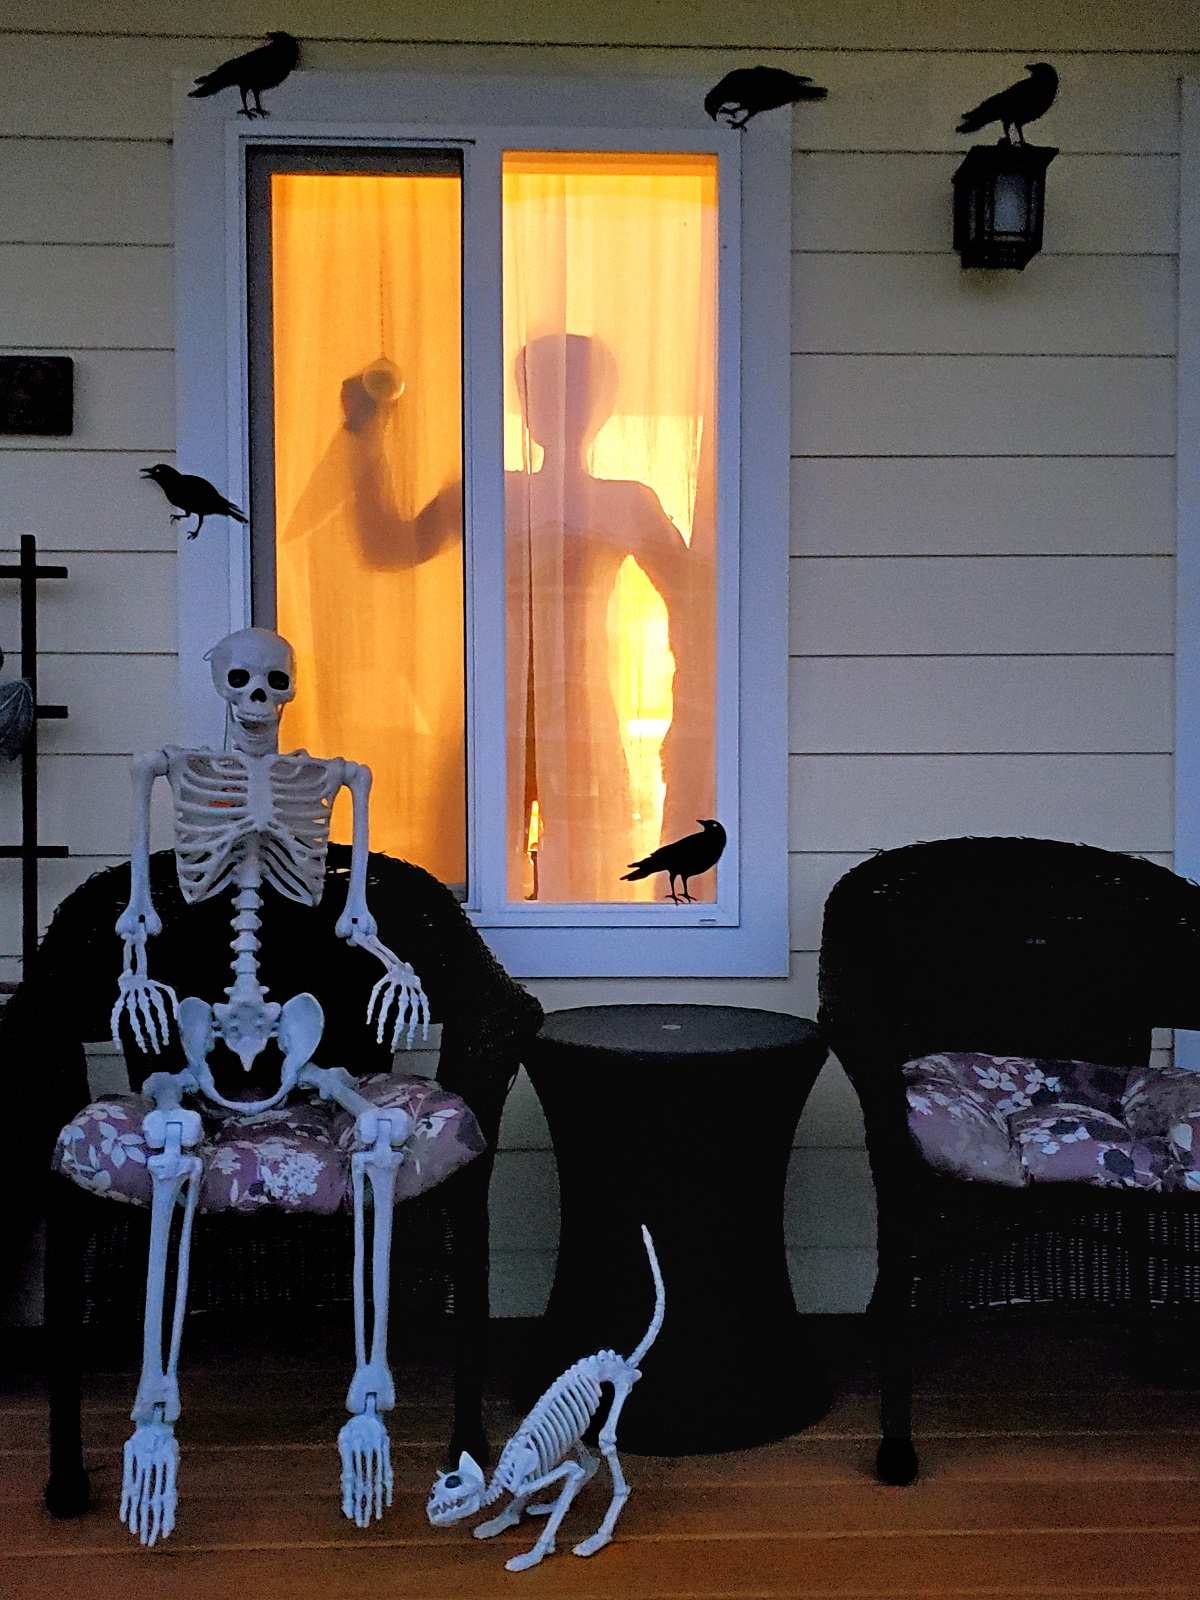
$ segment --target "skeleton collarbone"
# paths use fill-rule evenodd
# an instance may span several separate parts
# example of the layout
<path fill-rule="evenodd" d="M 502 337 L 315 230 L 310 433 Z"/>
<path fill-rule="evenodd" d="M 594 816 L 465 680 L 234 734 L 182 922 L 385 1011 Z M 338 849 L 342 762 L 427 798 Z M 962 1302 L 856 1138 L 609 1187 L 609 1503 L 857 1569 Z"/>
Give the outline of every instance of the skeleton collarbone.
<path fill-rule="evenodd" d="M 165 752 L 174 810 L 175 851 L 180 889 L 189 904 L 214 896 L 235 879 L 242 866 L 256 862 L 263 881 L 290 900 L 315 907 L 322 897 L 332 802 L 345 781 L 346 763 L 341 759 L 320 760 L 301 749 L 287 754 L 248 755 L 237 751 L 169 748 Z"/>

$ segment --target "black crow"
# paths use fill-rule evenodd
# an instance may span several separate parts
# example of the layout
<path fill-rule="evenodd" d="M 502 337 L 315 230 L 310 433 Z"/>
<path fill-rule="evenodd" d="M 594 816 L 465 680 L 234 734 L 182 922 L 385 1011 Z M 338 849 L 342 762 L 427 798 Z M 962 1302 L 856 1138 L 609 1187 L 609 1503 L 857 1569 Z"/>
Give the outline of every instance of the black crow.
<path fill-rule="evenodd" d="M 1023 125 L 1041 117 L 1051 106 L 1056 96 L 1059 81 L 1057 72 L 1050 64 L 1040 62 L 1026 65 L 1029 77 L 986 99 L 972 110 L 964 114 L 956 128 L 959 133 L 972 133 L 995 121 L 1001 122 L 1008 143 L 1014 143 L 1012 129 L 1016 129 L 1017 143 L 1024 144 Z"/>
<path fill-rule="evenodd" d="M 10 760 L 15 759 L 25 744 L 32 730 L 35 718 L 35 709 L 32 691 L 27 679 L 0 682 L 0 755 Z M 3 666 L 4 654 L 0 649 L 0 666 Z"/>
<path fill-rule="evenodd" d="M 692 901 L 687 887 L 689 878 L 699 875 L 713 867 L 721 857 L 727 841 L 726 831 L 716 819 L 700 819 L 703 832 L 689 835 L 660 847 L 644 859 L 629 865 L 634 869 L 622 876 L 622 881 L 638 880 L 661 871 L 669 873 L 670 897 L 677 905 L 680 898 L 675 889 L 675 879 L 683 879 L 683 900 Z"/>
<path fill-rule="evenodd" d="M 249 519 L 207 480 L 197 475 L 182 474 L 168 464 L 157 464 L 151 467 L 140 469 L 142 477 L 155 481 L 162 490 L 171 504 L 178 508 L 178 514 L 172 514 L 171 522 L 179 522 L 194 514 L 198 519 L 196 526 L 188 535 L 189 539 L 196 537 L 206 517 L 220 515 L 231 517 L 245 525 Z"/>
<path fill-rule="evenodd" d="M 300 56 L 300 42 L 288 32 L 276 31 L 267 34 L 267 43 L 228 61 L 212 71 L 197 78 L 196 85 L 189 93 L 191 97 L 203 98 L 213 95 L 228 87 L 237 87 L 241 96 L 242 108 L 239 114 L 248 117 L 268 115 L 261 103 L 261 92 L 279 85 L 297 66 Z M 254 101 L 253 109 L 247 101 L 252 93 Z"/>
<path fill-rule="evenodd" d="M 806 76 L 799 76 L 783 69 L 759 65 L 731 70 L 705 95 L 704 108 L 712 119 L 740 129 L 757 113 L 803 101 L 826 98 L 827 89 L 816 85 Z"/>

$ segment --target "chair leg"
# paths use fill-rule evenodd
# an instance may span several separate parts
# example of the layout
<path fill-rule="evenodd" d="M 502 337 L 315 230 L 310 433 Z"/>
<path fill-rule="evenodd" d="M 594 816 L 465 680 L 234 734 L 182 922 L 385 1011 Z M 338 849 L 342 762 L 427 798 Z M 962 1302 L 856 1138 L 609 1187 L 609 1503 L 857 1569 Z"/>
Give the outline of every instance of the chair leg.
<path fill-rule="evenodd" d="M 483 1391 L 489 1312 L 489 1229 L 487 1199 L 491 1164 L 489 1160 L 486 1171 L 475 1171 L 484 1164 L 477 1161 L 457 1178 L 457 1193 L 448 1197 L 452 1227 L 451 1268 L 454 1302 L 451 1336 L 454 1377 L 454 1419 L 448 1454 L 452 1466 L 465 1449 L 481 1466 L 487 1464 L 488 1442 L 483 1421 Z"/>
<path fill-rule="evenodd" d="M 48 1351 L 50 1432 L 50 1473 L 44 1491 L 44 1502 L 49 1512 L 60 1519 L 84 1514 L 90 1506 L 90 1482 L 83 1463 L 81 1405 L 83 1330 L 83 1265 L 87 1229 L 86 1202 L 69 1180 L 54 1176 L 48 1186 L 45 1286 L 45 1327 Z"/>
<path fill-rule="evenodd" d="M 882 1483 L 895 1487 L 910 1484 L 918 1474 L 918 1459 L 912 1440 L 911 1410 L 912 1386 L 912 1279 L 911 1254 L 906 1241 L 889 1237 L 880 1229 L 878 1279 L 872 1307 L 879 1344 L 881 1441 L 876 1456 L 876 1475 Z"/>

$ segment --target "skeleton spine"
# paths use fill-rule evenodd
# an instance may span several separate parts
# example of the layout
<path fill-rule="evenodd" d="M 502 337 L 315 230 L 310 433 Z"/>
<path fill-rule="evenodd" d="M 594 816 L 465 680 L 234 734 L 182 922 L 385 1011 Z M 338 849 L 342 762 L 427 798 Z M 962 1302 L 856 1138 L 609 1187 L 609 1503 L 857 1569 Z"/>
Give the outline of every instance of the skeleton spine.
<path fill-rule="evenodd" d="M 238 888 L 233 900 L 234 914 L 232 925 L 235 935 L 232 941 L 234 984 L 227 992 L 231 997 L 265 993 L 258 982 L 257 953 L 260 947 L 258 935 L 261 925 L 260 913 L 263 903 L 261 892 L 261 873 L 256 840 L 252 837 L 247 843 L 247 851 L 237 869 L 236 881 Z"/>

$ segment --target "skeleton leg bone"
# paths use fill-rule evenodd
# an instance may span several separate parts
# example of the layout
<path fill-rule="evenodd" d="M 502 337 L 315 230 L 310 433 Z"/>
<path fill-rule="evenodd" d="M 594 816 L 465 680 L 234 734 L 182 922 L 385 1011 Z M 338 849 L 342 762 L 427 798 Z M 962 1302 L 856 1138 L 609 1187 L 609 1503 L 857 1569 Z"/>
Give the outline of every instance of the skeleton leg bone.
<path fill-rule="evenodd" d="M 508 1571 L 522 1571 L 539 1563 L 545 1556 L 554 1551 L 556 1533 L 572 1502 L 588 1475 L 584 1467 L 576 1461 L 567 1461 L 527 1486 L 527 1496 L 539 1492 L 557 1479 L 565 1479 L 562 1491 L 541 1535 L 529 1551 L 511 1558 L 505 1565 Z"/>
<path fill-rule="evenodd" d="M 329 1086 L 327 1092 L 344 1104 L 351 1098 L 364 1108 L 359 1114 L 359 1136 L 375 1136 L 371 1148 L 355 1152 L 351 1160 L 354 1208 L 354 1296 L 356 1368 L 347 1396 L 347 1407 L 353 1415 L 339 1434 L 344 1514 L 362 1528 L 383 1515 L 384 1504 L 391 1505 L 393 1486 L 389 1438 L 381 1415 L 395 1404 L 394 1382 L 387 1362 L 388 1309 L 390 1284 L 390 1251 L 396 1172 L 403 1159 L 402 1146 L 411 1128 L 411 1120 L 404 1111 L 378 1108 L 339 1081 L 337 1072 L 309 1068 L 305 1076 L 312 1081 L 319 1075 Z M 364 1277 L 365 1273 L 365 1182 L 369 1177 L 372 1194 L 372 1273 L 373 1317 L 370 1359 L 366 1350 Z"/>
<path fill-rule="evenodd" d="M 149 1081 L 157 1106 L 143 1121 L 146 1143 L 161 1150 L 147 1160 L 153 1183 L 150 1242 L 143 1337 L 143 1362 L 136 1400 L 131 1415 L 136 1429 L 125 1445 L 120 1517 L 148 1546 L 169 1535 L 174 1527 L 178 1449 L 173 1430 L 180 1411 L 176 1372 L 186 1303 L 191 1234 L 199 1193 L 201 1163 L 198 1156 L 184 1152 L 183 1146 L 198 1143 L 202 1129 L 198 1113 L 179 1106 L 179 1080 L 191 1075 L 155 1074 Z M 165 1367 L 163 1361 L 164 1299 L 172 1217 L 180 1191 L 187 1188 L 178 1252 L 171 1338 Z"/>
<path fill-rule="evenodd" d="M 630 1494 L 630 1489 L 621 1468 L 616 1448 L 616 1427 L 621 1410 L 632 1388 L 632 1381 L 626 1380 L 615 1385 L 612 1403 L 598 1442 L 601 1451 L 608 1465 L 613 1487 L 613 1496 L 606 1514 L 595 1534 L 573 1547 L 573 1554 L 583 1557 L 591 1556 L 611 1541 L 616 1522 Z"/>

